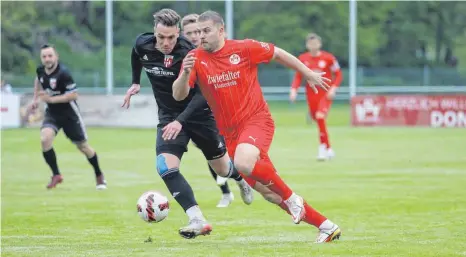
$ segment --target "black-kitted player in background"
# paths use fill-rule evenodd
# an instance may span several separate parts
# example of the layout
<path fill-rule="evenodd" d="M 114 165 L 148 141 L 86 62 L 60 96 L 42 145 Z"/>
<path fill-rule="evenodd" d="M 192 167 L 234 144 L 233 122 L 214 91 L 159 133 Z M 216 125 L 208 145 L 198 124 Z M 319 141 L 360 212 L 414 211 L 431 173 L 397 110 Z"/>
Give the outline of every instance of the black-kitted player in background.
<path fill-rule="evenodd" d="M 69 70 L 64 65 L 59 62 L 57 50 L 51 45 L 45 45 L 41 47 L 40 54 L 42 65 L 38 67 L 36 71 L 37 75 L 34 82 L 34 96 L 33 101 L 29 107 L 33 112 L 38 106 L 39 99 L 47 104 L 43 123 L 41 127 L 41 144 L 44 158 L 46 162 L 51 168 L 53 175 L 50 182 L 47 186 L 48 189 L 54 188 L 58 184 L 62 182 L 63 178 L 59 171 L 57 163 L 57 158 L 53 146 L 53 141 L 59 131 L 62 127 L 65 134 L 87 158 L 89 162 L 94 168 L 96 179 L 96 188 L 99 190 L 108 188 L 103 174 L 99 166 L 98 159 L 96 152 L 88 143 L 86 129 L 84 124 L 76 101 L 78 97 L 76 85 Z"/>
<path fill-rule="evenodd" d="M 200 43 L 200 30 L 197 24 L 197 18 L 200 16 L 197 14 L 190 14 L 183 17 L 181 21 L 182 28 L 182 32 L 183 36 L 189 40 L 195 47 L 198 47 Z M 228 178 L 225 178 L 217 175 L 213 169 L 208 165 L 209 170 L 212 176 L 219 186 L 223 195 L 222 196 L 216 207 L 223 208 L 228 207 L 230 203 L 234 200 L 234 195 L 230 190 L 227 181 Z"/>
<path fill-rule="evenodd" d="M 154 96 L 158 106 L 159 124 L 157 128 L 156 155 L 156 168 L 171 194 L 184 210 L 189 218 L 189 224 L 179 230 L 181 236 L 187 238 L 193 238 L 199 235 L 205 235 L 210 233 L 212 229 L 211 225 L 207 222 L 198 205 L 191 187 L 179 170 L 181 158 L 186 151 L 188 143 L 191 139 L 203 153 L 209 164 L 215 172 L 221 176 L 235 179 L 239 187 L 244 202 L 249 205 L 253 199 L 253 192 L 251 188 L 234 167 L 227 154 L 224 139 L 220 135 L 213 115 L 205 99 L 198 89 L 193 89 L 184 101 L 176 101 L 172 95 L 172 86 L 179 74 L 184 57 L 195 47 L 185 37 L 179 37 L 179 25 L 181 18 L 173 9 L 163 9 L 154 14 L 154 33 L 145 33 L 138 36 L 132 50 L 131 61 L 133 76 L 132 84 L 125 97 L 123 106 L 129 107 L 131 96 L 138 93 L 140 89 L 140 75 L 143 68 L 151 83 Z"/>

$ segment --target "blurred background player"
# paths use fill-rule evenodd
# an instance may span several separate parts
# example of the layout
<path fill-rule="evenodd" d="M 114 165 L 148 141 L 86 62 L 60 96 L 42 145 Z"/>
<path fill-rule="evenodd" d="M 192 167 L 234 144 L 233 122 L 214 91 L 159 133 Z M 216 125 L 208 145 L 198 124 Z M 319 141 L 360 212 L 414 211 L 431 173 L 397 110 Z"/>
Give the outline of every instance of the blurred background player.
<path fill-rule="evenodd" d="M 173 84 L 173 95 L 176 100 L 181 101 L 189 95 L 190 89 L 199 87 L 212 109 L 221 133 L 225 138 L 229 155 L 234 159 L 234 165 L 242 174 L 251 186 L 264 196 L 272 194 L 280 201 L 279 206 L 289 212 L 294 223 L 298 224 L 303 220 L 317 227 L 320 230 L 315 242 L 320 243 L 332 241 L 339 238 L 341 234 L 340 228 L 306 203 L 302 197 L 293 192 L 291 188 L 281 179 L 269 157 L 268 152 L 272 142 L 275 129 L 275 125 L 258 81 L 258 64 L 267 63 L 274 59 L 285 66 L 300 72 L 310 81 L 325 89 L 327 79 L 309 69 L 294 56 L 272 44 L 253 40 L 226 40 L 223 19 L 219 14 L 213 11 L 207 11 L 199 16 L 198 23 L 201 33 L 201 47 L 192 51 L 185 57 L 180 75 Z M 313 84 L 315 92 L 318 89 Z"/>
<path fill-rule="evenodd" d="M 53 148 L 53 140 L 62 127 L 65 134 L 87 158 L 90 164 L 93 166 L 96 178 L 96 188 L 99 190 L 106 189 L 107 185 L 98 163 L 98 158 L 95 151 L 87 142 L 87 133 L 76 101 L 78 96 L 77 91 L 77 87 L 69 70 L 59 62 L 57 50 L 51 45 L 45 45 L 41 47 L 40 54 L 42 65 L 38 67 L 36 71 L 37 75 L 34 82 L 34 94 L 33 101 L 28 108 L 33 111 L 37 108 L 39 99 L 47 104 L 44 120 L 41 129 L 41 143 L 44 159 L 51 169 L 53 175 L 50 182 L 47 186 L 48 189 L 54 188 L 58 184 L 62 182 L 63 178 L 59 171 L 55 152 Z"/>
<path fill-rule="evenodd" d="M 198 47 L 200 43 L 200 31 L 197 25 L 197 18 L 200 16 L 197 14 L 190 14 L 183 17 L 181 22 L 182 28 L 182 32 L 183 36 L 187 38 L 194 46 Z M 217 205 L 220 208 L 224 207 L 228 207 L 230 203 L 234 200 L 234 194 L 230 191 L 229 186 L 227 182 L 228 178 L 222 177 L 217 175 L 213 169 L 208 165 L 209 170 L 212 176 L 216 182 L 220 187 L 222 194 L 221 198 Z"/>
<path fill-rule="evenodd" d="M 159 108 L 158 113 L 159 123 L 157 127 L 156 154 L 156 165 L 157 171 L 172 195 L 188 216 L 189 224 L 178 231 L 183 238 L 191 239 L 199 235 L 207 235 L 212 231 L 212 227 L 205 218 L 195 198 L 193 190 L 180 171 L 180 165 L 182 157 L 187 150 L 188 143 L 191 139 L 203 153 L 210 166 L 220 175 L 235 179 L 240 189 L 243 200 L 246 204 L 251 204 L 253 197 L 253 190 L 233 167 L 226 151 L 226 145 L 223 137 L 221 137 L 211 110 L 199 89 L 191 90 L 183 101 L 176 101 L 172 96 L 172 85 L 180 72 L 182 62 L 188 52 L 196 48 L 185 38 L 179 36 L 181 18 L 173 9 L 163 9 L 154 14 L 154 32 L 141 34 L 137 38 L 131 54 L 132 77 L 132 86 L 128 89 L 123 106 L 129 107 L 131 96 L 140 92 L 140 77 L 143 67 L 152 85 L 153 94 Z"/>
<path fill-rule="evenodd" d="M 323 161 L 333 158 L 336 155 L 331 147 L 326 123 L 326 119 L 338 86 L 341 84 L 343 78 L 338 61 L 331 53 L 321 50 L 322 44 L 321 38 L 316 34 L 312 33 L 307 36 L 306 46 L 308 52 L 301 54 L 298 58 L 309 68 L 317 72 L 325 72 L 325 77 L 331 80 L 328 92 L 322 91 L 314 92 L 307 81 L 306 84 L 306 92 L 309 111 L 311 116 L 316 122 L 318 126 L 320 144 L 318 150 L 318 155 L 317 159 Z M 302 82 L 302 75 L 298 72 L 297 72 L 292 83 L 290 94 L 290 99 L 293 103 L 297 98 L 298 90 Z"/>

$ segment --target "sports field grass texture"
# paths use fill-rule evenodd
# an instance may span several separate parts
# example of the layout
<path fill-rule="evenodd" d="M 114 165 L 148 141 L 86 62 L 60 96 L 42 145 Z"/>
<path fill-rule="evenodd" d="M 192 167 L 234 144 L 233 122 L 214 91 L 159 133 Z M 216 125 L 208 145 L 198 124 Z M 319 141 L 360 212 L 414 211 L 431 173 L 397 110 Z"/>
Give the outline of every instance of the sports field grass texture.
<path fill-rule="evenodd" d="M 315 125 L 306 124 L 305 107 L 302 103 L 295 106 L 284 104 L 271 104 L 277 128 L 270 154 L 281 175 L 295 191 L 303 196 L 315 207 L 341 226 L 343 235 L 340 241 L 323 245 L 312 244 L 317 230 L 306 224 L 295 225 L 281 209 L 266 202 L 256 193 L 255 200 L 250 207 L 242 203 L 235 184 L 230 182 L 236 198 L 230 208 L 220 209 L 215 207 L 220 197 L 220 191 L 212 179 L 200 151 L 191 146 L 182 163 L 181 170 L 193 187 L 200 206 L 214 229 L 211 235 L 190 240 L 183 239 L 177 233 L 178 228 L 186 224 L 187 220 L 182 210 L 169 194 L 155 170 L 154 130 L 93 128 L 88 130 L 91 145 L 98 151 L 100 162 L 109 184 L 108 191 L 96 191 L 93 171 L 87 161 L 61 133 L 54 144 L 60 166 L 65 182 L 49 192 L 45 187 L 51 173 L 41 157 L 38 129 L 2 130 L 2 256 L 126 256 L 203 256 L 421 256 L 466 256 L 466 129 L 394 128 L 349 128 L 349 109 L 345 106 L 334 106 L 329 119 L 331 139 L 338 158 L 322 164 L 314 160 L 317 153 L 317 134 Z M 171 209 L 167 220 L 157 224 L 145 224 L 136 213 L 136 200 L 146 190 L 159 190 L 169 197 Z M 143 242 L 151 236 L 152 243 Z"/>

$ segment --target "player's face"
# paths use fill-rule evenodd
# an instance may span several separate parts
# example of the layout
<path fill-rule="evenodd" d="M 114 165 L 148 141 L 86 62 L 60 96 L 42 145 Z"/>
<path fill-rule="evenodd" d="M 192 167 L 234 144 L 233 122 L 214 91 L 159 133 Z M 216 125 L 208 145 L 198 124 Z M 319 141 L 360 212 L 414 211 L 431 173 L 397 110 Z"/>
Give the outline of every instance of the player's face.
<path fill-rule="evenodd" d="M 163 53 L 163 54 L 167 54 L 171 53 L 174 48 L 176 43 L 179 36 L 179 28 L 176 26 L 168 27 L 158 23 L 154 29 L 154 33 L 157 40 L 156 45 L 156 49 Z"/>
<path fill-rule="evenodd" d="M 41 57 L 41 61 L 44 66 L 48 69 L 52 69 L 55 65 L 57 62 L 58 58 L 57 54 L 53 48 L 43 48 L 40 53 Z"/>
<path fill-rule="evenodd" d="M 218 50 L 219 45 L 222 40 L 225 40 L 225 35 L 223 26 L 218 26 L 214 25 L 213 21 L 209 20 L 201 22 L 198 22 L 201 33 L 200 35 L 201 45 L 204 50 L 211 52 Z"/>
<path fill-rule="evenodd" d="M 199 46 L 200 42 L 200 30 L 197 23 L 190 23 L 192 24 L 185 25 L 183 28 L 183 35 L 192 43 L 196 46 Z"/>
<path fill-rule="evenodd" d="M 308 50 L 312 52 L 313 51 L 318 51 L 320 50 L 322 45 L 320 40 L 316 38 L 313 38 L 308 40 L 306 46 Z"/>

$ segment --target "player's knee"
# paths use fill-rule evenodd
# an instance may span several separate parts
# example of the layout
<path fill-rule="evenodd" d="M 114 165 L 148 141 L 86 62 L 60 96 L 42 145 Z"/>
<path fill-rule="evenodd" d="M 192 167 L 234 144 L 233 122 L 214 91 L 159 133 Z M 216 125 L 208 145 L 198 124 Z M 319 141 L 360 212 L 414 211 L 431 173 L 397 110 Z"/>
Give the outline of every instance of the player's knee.
<path fill-rule="evenodd" d="M 49 128 L 45 128 L 41 130 L 41 145 L 43 150 L 48 150 L 53 147 L 52 146 L 53 140 L 55 135 L 55 131 L 53 129 Z"/>
<path fill-rule="evenodd" d="M 255 165 L 256 160 L 255 159 L 247 158 L 242 158 L 244 159 L 238 158 L 240 159 L 235 159 L 234 163 L 234 167 L 239 171 L 246 175 L 246 176 L 250 176 Z"/>
<path fill-rule="evenodd" d="M 231 162 L 229 157 L 228 154 L 226 154 L 220 158 L 207 161 L 209 162 L 209 166 L 214 172 L 220 176 L 224 177 L 228 175 L 230 168 Z"/>
<path fill-rule="evenodd" d="M 315 115 L 316 119 L 325 119 L 325 115 L 326 117 L 325 113 L 319 111 L 319 113 L 318 111 Z"/>
<path fill-rule="evenodd" d="M 239 171 L 243 173 L 248 176 L 251 174 L 256 162 L 258 161 L 260 153 L 259 149 L 253 145 L 247 144 L 240 144 L 236 149 L 236 151 L 234 161 L 235 168 Z"/>
<path fill-rule="evenodd" d="M 179 165 L 175 165 L 177 164 L 172 160 L 169 159 L 171 158 L 163 154 L 159 154 L 156 158 L 156 167 L 158 174 L 162 177 L 166 176 L 167 175 L 172 172 L 176 172 L 179 171 Z"/>

